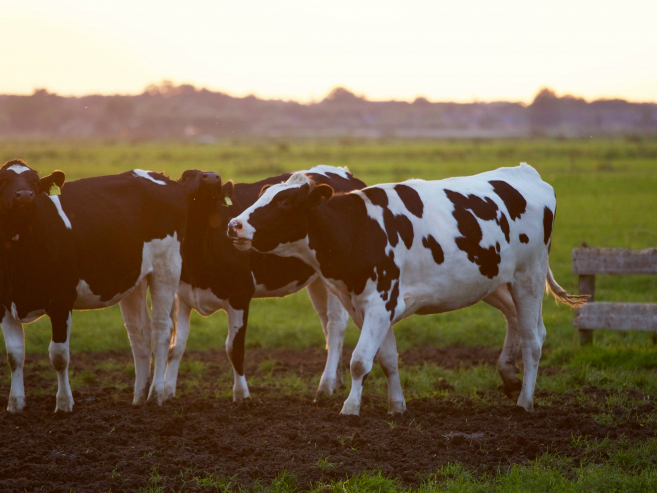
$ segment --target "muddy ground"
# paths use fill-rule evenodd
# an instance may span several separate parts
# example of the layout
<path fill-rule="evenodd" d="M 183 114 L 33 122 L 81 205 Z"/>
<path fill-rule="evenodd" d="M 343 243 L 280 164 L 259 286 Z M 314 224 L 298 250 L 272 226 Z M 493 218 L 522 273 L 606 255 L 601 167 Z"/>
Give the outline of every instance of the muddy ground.
<path fill-rule="evenodd" d="M 118 369 L 131 361 L 130 353 L 112 352 L 73 355 L 71 372 L 99 376 L 75 387 L 75 409 L 71 415 L 53 414 L 55 374 L 47 371 L 47 358 L 32 356 L 27 357 L 26 380 L 27 408 L 20 416 L 0 411 L 0 491 L 133 491 L 149 484 L 149 478 L 166 477 L 166 488 L 204 491 L 191 477 L 202 478 L 210 474 L 232 478 L 233 483 L 249 487 L 257 480 L 267 483 L 283 470 L 294 473 L 301 488 L 320 481 L 339 480 L 366 470 L 379 470 L 412 485 L 449 462 L 459 462 L 477 473 L 495 473 L 512 464 L 523 464 L 547 452 L 577 458 L 586 452 L 573 444 L 572 436 L 588 435 L 589 439 L 622 438 L 632 442 L 655 436 L 656 429 L 638 424 L 637 419 L 655 411 L 653 403 L 635 408 L 630 416 L 618 409 L 614 425 L 597 424 L 593 414 L 610 411 L 604 402 L 610 393 L 591 387 L 566 396 L 537 392 L 538 400 L 550 400 L 550 406 L 539 406 L 533 415 L 518 409 L 498 391 L 476 399 L 451 394 L 409 401 L 406 414 L 394 418 L 387 415 L 384 398 L 365 396 L 360 418 L 339 416 L 343 396 L 316 404 L 311 393 L 285 396 L 273 386 L 251 386 L 253 400 L 247 405 L 235 405 L 230 398 L 213 395 L 220 376 L 225 382 L 229 365 L 222 351 L 189 352 L 184 359 L 205 362 L 203 377 L 194 389 L 160 408 L 131 406 L 132 376 L 125 370 L 97 369 L 98 362 L 113 361 Z M 266 371 L 275 375 L 296 374 L 304 378 L 322 373 L 325 352 L 314 350 L 255 350 L 248 351 L 247 376 Z M 417 348 L 400 355 L 406 365 L 428 362 L 450 367 L 495 363 L 497 352 L 484 349 L 458 348 L 443 349 Z M 0 406 L 5 407 L 10 383 L 4 378 L 0 387 Z M 105 372 L 122 385 L 107 385 Z M 9 375 L 5 360 L 0 365 L 0 375 Z M 178 383 L 184 386 L 186 377 L 182 375 Z"/>

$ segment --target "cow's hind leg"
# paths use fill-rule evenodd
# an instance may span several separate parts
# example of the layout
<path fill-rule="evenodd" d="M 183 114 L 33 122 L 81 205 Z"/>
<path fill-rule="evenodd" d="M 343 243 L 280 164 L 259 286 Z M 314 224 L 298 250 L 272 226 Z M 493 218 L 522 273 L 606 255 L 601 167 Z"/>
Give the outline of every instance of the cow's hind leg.
<path fill-rule="evenodd" d="M 182 258 L 180 254 L 180 244 L 175 238 L 170 241 L 164 240 L 153 247 L 153 269 L 147 278 L 150 290 L 152 307 L 151 337 L 154 362 L 153 378 L 148 397 L 148 402 L 160 405 L 164 402 L 164 378 L 167 357 L 171 341 L 172 329 L 175 321 L 173 317 L 173 308 L 177 291 L 180 281 Z"/>
<path fill-rule="evenodd" d="M 131 344 L 135 368 L 135 378 L 133 404 L 138 405 L 146 403 L 148 385 L 150 376 L 151 342 L 151 323 L 147 303 L 147 283 L 145 280 L 140 284 L 131 293 L 120 302 L 120 307 Z"/>
<path fill-rule="evenodd" d="M 7 352 L 7 357 L 11 373 L 11 386 L 8 403 L 7 410 L 12 413 L 16 413 L 22 411 L 25 405 L 25 397 L 23 377 L 23 373 L 25 354 L 24 332 L 22 324 L 16 321 L 8 310 L 4 310 L 4 314 L 1 325 Z"/>
<path fill-rule="evenodd" d="M 352 380 L 352 386 L 349 395 L 342 408 L 341 414 L 354 415 L 358 415 L 360 411 L 360 407 L 363 384 L 373 365 L 373 360 L 387 335 L 391 327 L 389 311 L 383 309 L 373 309 L 366 313 L 359 340 L 351 358 L 350 369 Z"/>
<path fill-rule="evenodd" d="M 56 407 L 55 412 L 59 411 L 64 412 L 72 412 L 74 402 L 68 377 L 69 357 L 69 346 L 72 317 L 71 311 L 54 311 L 49 314 L 52 326 L 52 337 L 49 349 L 50 362 L 56 371 L 58 380 L 58 390 L 56 396 Z"/>
<path fill-rule="evenodd" d="M 234 308 L 229 304 L 226 310 L 228 315 L 228 333 L 226 343 L 226 353 L 232 365 L 234 373 L 233 402 L 239 402 L 249 398 L 250 395 L 244 371 L 245 345 L 245 339 L 247 327 L 249 309 L 248 305 L 243 309 L 238 309 Z"/>
<path fill-rule="evenodd" d="M 181 360 L 184 353 L 189 334 L 190 327 L 191 307 L 179 296 L 179 307 L 176 314 L 177 320 L 177 328 L 175 332 L 175 336 L 169 349 L 165 376 L 164 397 L 166 399 L 175 397 L 178 373 Z"/>
<path fill-rule="evenodd" d="M 377 354 L 377 358 L 387 379 L 388 387 L 388 414 L 404 413 L 406 406 L 398 371 L 398 356 L 395 335 L 391 326 Z"/>
<path fill-rule="evenodd" d="M 320 319 L 325 336 L 328 353 L 325 367 L 317 392 L 317 397 L 324 395 L 330 395 L 343 384 L 341 361 L 342 348 L 347 324 L 349 318 L 348 314 L 337 297 L 329 291 L 324 283 L 319 278 L 307 287 L 308 294 L 315 309 Z"/>
<path fill-rule="evenodd" d="M 542 276 L 535 271 L 517 273 L 513 283 L 511 291 L 518 315 L 518 325 L 523 357 L 524 375 L 521 391 L 517 403 L 521 407 L 528 411 L 533 411 L 533 398 L 539 363 L 542 350 L 542 346 L 545 336 L 545 331 L 542 319 L 541 307 L 545 281 L 545 269 Z"/>
<path fill-rule="evenodd" d="M 506 284 L 500 286 L 492 293 L 487 297 L 483 301 L 496 308 L 501 311 L 507 322 L 506 335 L 503 348 L 498 361 L 498 370 L 503 381 L 505 394 L 510 398 L 514 400 L 518 398 L 523 382 L 519 379 L 517 374 L 519 371 L 516 365 L 516 360 L 520 347 L 520 339 L 518 327 L 518 320 L 516 308 L 509 290 Z"/>

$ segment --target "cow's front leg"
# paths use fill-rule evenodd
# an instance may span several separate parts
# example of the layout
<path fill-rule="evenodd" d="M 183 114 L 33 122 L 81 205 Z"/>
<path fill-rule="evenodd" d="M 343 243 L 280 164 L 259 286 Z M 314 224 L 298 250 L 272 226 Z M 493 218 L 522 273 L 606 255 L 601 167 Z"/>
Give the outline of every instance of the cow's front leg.
<path fill-rule="evenodd" d="M 8 403 L 7 410 L 12 413 L 16 413 L 22 411 L 25 405 L 25 397 L 23 377 L 23 371 L 25 354 L 24 333 L 22 325 L 16 321 L 9 311 L 4 309 L 4 314 L 1 324 L 6 347 L 8 361 L 11 373 L 11 388 Z"/>
<path fill-rule="evenodd" d="M 164 398 L 167 399 L 175 397 L 177 382 L 177 378 L 182 357 L 184 353 L 189 334 L 190 327 L 191 307 L 184 301 L 182 297 L 179 297 L 179 307 L 177 315 L 177 327 L 174 341 L 169 349 L 165 376 L 164 391 Z"/>
<path fill-rule="evenodd" d="M 55 412 L 59 411 L 64 412 L 72 412 L 74 402 L 68 378 L 69 356 L 69 346 L 72 315 L 71 311 L 49 313 L 52 326 L 52 337 L 49 349 L 49 354 L 51 363 L 57 373 L 58 383 L 58 390 L 56 396 L 56 407 Z"/>
<path fill-rule="evenodd" d="M 226 343 L 226 353 L 233 367 L 234 374 L 233 401 L 238 402 L 250 398 L 250 394 L 244 372 L 245 339 L 248 317 L 248 305 L 243 309 L 235 309 L 229 304 L 227 309 L 228 317 L 228 333 Z"/>
<path fill-rule="evenodd" d="M 351 359 L 350 368 L 352 380 L 352 385 L 348 399 L 344 402 L 341 414 L 352 415 L 358 415 L 360 410 L 361 397 L 363 388 L 363 384 L 373 365 L 373 360 L 378 351 L 391 328 L 390 318 L 390 314 L 387 310 L 380 308 L 375 308 L 367 311 L 365 315 L 360 337 Z"/>

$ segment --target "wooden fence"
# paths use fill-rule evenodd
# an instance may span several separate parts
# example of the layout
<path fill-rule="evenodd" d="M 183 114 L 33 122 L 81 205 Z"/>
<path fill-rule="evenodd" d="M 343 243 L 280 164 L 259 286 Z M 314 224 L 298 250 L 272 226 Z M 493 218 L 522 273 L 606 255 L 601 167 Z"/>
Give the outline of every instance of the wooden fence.
<path fill-rule="evenodd" d="M 618 275 L 657 275 L 657 248 L 642 250 L 632 250 L 609 248 L 589 248 L 583 242 L 583 248 L 572 249 L 572 272 L 579 276 L 579 293 L 591 295 L 589 302 L 575 309 L 574 327 L 579 330 L 580 345 L 592 344 L 593 330 L 636 330 L 653 332 L 653 341 L 656 341 L 657 329 L 657 303 L 622 303 L 594 302 L 595 290 L 595 276 L 603 274 Z"/>

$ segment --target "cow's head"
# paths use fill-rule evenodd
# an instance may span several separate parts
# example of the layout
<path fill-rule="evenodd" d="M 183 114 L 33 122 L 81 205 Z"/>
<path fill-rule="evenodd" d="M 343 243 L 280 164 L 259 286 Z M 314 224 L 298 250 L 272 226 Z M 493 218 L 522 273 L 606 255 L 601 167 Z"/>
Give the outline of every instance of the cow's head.
<path fill-rule="evenodd" d="M 295 173 L 285 183 L 265 186 L 262 190 L 259 199 L 250 207 L 237 217 L 230 221 L 228 228 L 228 236 L 233 239 L 235 246 L 243 250 L 254 249 L 261 252 L 273 252 L 281 245 L 297 241 L 306 237 L 308 230 L 308 220 L 310 210 L 332 196 L 334 190 L 328 185 L 317 185 L 303 173 Z"/>
<path fill-rule="evenodd" d="M 54 186 L 61 188 L 65 180 L 65 174 L 61 171 L 56 171 L 47 177 L 39 178 L 38 173 L 23 162 L 17 159 L 6 162 L 0 169 L 0 214 L 3 222 L 13 223 L 14 226 L 27 226 L 36 207 L 36 197 L 41 193 L 49 193 Z"/>
<path fill-rule="evenodd" d="M 229 181 L 222 185 L 221 177 L 216 173 L 197 170 L 186 170 L 179 180 L 186 192 L 188 201 L 195 204 L 202 206 L 206 205 L 212 207 L 218 204 L 225 206 L 230 205 L 233 194 L 233 182 Z"/>

